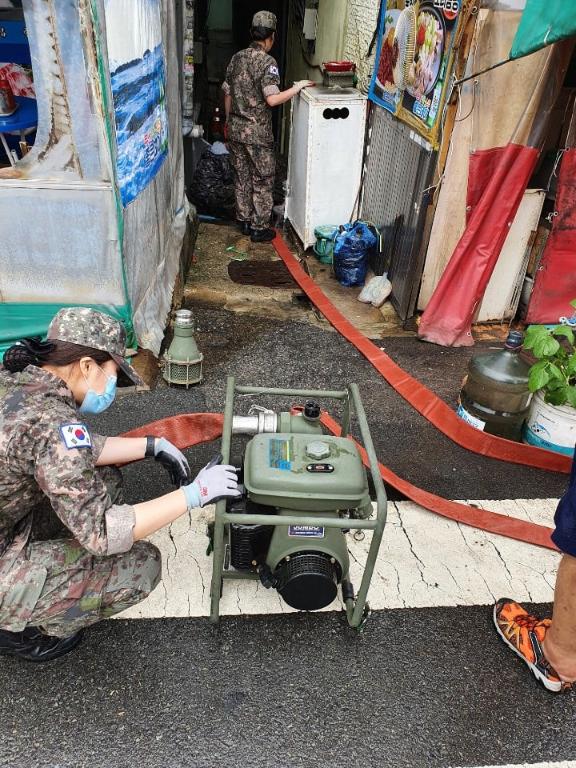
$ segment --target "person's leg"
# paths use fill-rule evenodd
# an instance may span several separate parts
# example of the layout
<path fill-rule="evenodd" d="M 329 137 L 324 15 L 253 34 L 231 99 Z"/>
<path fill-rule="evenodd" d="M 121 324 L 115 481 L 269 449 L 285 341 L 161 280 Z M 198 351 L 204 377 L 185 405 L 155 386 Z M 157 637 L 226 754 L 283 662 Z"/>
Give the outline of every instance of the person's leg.
<path fill-rule="evenodd" d="M 275 156 L 274 149 L 255 145 L 251 146 L 246 145 L 250 155 L 253 193 L 252 194 L 254 214 L 252 220 L 252 227 L 256 236 L 260 232 L 269 230 L 273 204 L 273 191 L 275 176 Z"/>
<path fill-rule="evenodd" d="M 146 541 L 136 542 L 129 552 L 108 557 L 93 557 L 74 540 L 32 543 L 28 549 L 27 555 L 32 562 L 43 564 L 48 572 L 44 586 L 34 609 L 28 620 L 28 626 L 38 627 L 49 636 L 68 637 L 88 626 L 122 611 L 146 598 L 159 582 L 161 574 L 161 558 L 158 549 Z"/>
<path fill-rule="evenodd" d="M 564 554 L 560 564 L 556 580 L 552 621 L 543 641 L 543 648 L 546 658 L 562 679 L 572 681 L 576 681 L 576 557 Z"/>
<path fill-rule="evenodd" d="M 499 599 L 494 607 L 493 617 L 496 629 L 506 644 L 525 662 L 536 677 L 549 691 L 558 692 L 568 689 L 576 679 L 576 462 L 573 462 L 572 473 L 568 489 L 558 504 L 554 519 L 555 527 L 551 539 L 563 554 L 556 580 L 553 619 L 540 619 L 530 614 L 518 603 L 507 598 Z"/>
<path fill-rule="evenodd" d="M 228 144 L 231 164 L 234 172 L 236 210 L 237 218 L 240 224 L 250 224 L 253 215 L 252 186 L 252 178 L 250 162 L 250 157 L 246 150 L 246 145 L 235 141 L 230 141 Z"/>

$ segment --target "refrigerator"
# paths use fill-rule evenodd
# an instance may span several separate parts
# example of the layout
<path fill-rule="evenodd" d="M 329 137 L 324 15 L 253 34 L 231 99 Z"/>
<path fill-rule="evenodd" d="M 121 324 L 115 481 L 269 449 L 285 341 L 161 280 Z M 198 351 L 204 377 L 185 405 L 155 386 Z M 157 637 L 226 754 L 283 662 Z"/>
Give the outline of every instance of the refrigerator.
<path fill-rule="evenodd" d="M 317 86 L 304 89 L 293 101 L 292 107 L 286 202 L 286 216 L 306 249 L 315 243 L 314 229 L 321 225 L 339 225 L 347 223 L 358 209 L 363 159 L 367 105 L 366 97 L 354 88 L 335 88 Z"/>

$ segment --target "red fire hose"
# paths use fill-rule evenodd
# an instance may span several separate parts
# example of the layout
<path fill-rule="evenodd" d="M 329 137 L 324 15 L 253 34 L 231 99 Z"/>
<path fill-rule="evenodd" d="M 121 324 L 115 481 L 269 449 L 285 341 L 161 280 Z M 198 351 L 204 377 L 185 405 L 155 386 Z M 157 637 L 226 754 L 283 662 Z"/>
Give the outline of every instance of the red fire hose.
<path fill-rule="evenodd" d="M 277 235 L 273 245 L 294 278 L 310 299 L 341 335 L 353 344 L 400 395 L 447 437 L 467 449 L 488 457 L 560 472 L 569 473 L 571 461 L 568 457 L 531 446 L 523 445 L 476 430 L 465 423 L 435 394 L 400 368 L 392 359 L 361 334 L 333 305 L 317 285 L 306 273 L 292 254 L 281 236 Z M 380 463 L 381 476 L 386 482 L 414 502 L 432 512 L 461 523 L 492 533 L 550 549 L 557 550 L 551 539 L 551 528 L 445 499 L 415 486 L 397 475 Z M 164 436 L 181 449 L 220 438 L 222 432 L 223 415 L 214 413 L 182 414 L 157 421 L 125 433 L 129 438 L 150 435 Z M 321 421 L 327 429 L 337 436 L 341 427 L 325 412 Z M 363 461 L 367 466 L 367 457 L 363 448 L 358 445 Z"/>
<path fill-rule="evenodd" d="M 563 473 L 570 473 L 571 461 L 569 457 L 539 448 L 511 441 L 476 430 L 458 417 L 454 411 L 430 390 L 403 370 L 384 352 L 369 340 L 348 321 L 334 306 L 310 276 L 306 273 L 278 233 L 273 244 L 292 276 L 319 310 L 341 335 L 354 345 L 373 366 L 404 399 L 442 433 L 461 446 L 471 451 L 488 457 Z"/>

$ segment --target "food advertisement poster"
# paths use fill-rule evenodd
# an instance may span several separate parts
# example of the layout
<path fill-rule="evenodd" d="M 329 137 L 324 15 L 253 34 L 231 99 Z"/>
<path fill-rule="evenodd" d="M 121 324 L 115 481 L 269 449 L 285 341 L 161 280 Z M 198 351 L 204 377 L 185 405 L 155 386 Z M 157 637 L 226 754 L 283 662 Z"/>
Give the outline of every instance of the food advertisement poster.
<path fill-rule="evenodd" d="M 436 149 L 438 145 L 441 117 L 448 79 L 453 44 L 461 16 L 461 0 L 389 0 L 383 6 L 380 20 L 378 42 L 374 70 L 368 97 L 414 128 Z"/>
<path fill-rule="evenodd" d="M 117 155 L 117 173 L 122 202 L 125 206 L 135 199 L 154 177 L 160 168 L 167 154 L 168 144 L 168 125 L 165 96 L 165 70 L 160 9 L 160 0 L 105 0 L 106 34 L 116 129 Z"/>

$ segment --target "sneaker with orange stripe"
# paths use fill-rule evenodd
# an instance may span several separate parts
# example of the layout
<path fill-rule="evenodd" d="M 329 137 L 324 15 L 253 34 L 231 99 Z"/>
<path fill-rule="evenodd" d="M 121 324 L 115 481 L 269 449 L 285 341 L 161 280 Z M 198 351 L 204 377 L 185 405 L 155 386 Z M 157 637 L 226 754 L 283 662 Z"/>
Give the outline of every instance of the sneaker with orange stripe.
<path fill-rule="evenodd" d="M 571 688 L 573 683 L 560 680 L 559 676 L 546 659 L 543 652 L 542 645 L 545 635 L 551 623 L 550 619 L 540 619 L 531 615 L 518 603 L 509 599 L 504 598 L 497 601 L 494 607 L 493 617 L 497 631 L 504 641 L 528 666 L 537 679 L 550 691 L 557 693 Z"/>

